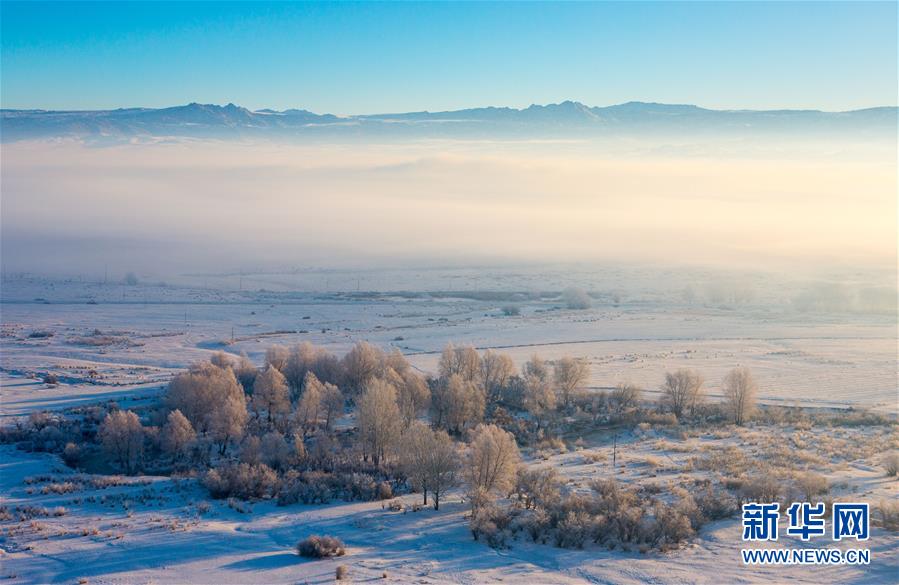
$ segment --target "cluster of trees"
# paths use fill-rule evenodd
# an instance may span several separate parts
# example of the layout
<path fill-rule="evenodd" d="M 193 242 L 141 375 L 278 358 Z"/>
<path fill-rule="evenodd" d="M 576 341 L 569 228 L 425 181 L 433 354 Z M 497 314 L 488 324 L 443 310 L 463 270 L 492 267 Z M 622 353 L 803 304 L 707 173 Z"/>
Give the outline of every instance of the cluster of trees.
<path fill-rule="evenodd" d="M 535 355 L 518 371 L 510 356 L 490 350 L 480 353 L 472 347 L 446 346 L 439 359 L 436 377 L 427 378 L 415 370 L 399 351 L 385 352 L 366 342 L 358 342 L 342 359 L 307 342 L 292 347 L 274 346 L 267 350 L 264 366 L 257 368 L 246 358 L 219 353 L 173 378 L 165 396 L 166 414 L 158 427 L 145 428 L 134 412 L 109 412 L 99 429 L 99 439 L 117 465 L 129 474 L 138 470 L 144 457 L 146 440 L 176 468 L 234 458 L 250 465 L 263 464 L 277 471 L 320 460 L 326 468 L 334 463 L 325 451 L 341 441 L 358 453 L 339 457 L 342 467 L 350 466 L 355 455 L 374 471 L 407 480 L 427 498 L 429 493 L 437 500 L 456 475 L 446 462 L 454 458 L 455 440 L 470 438 L 474 430 L 487 423 L 512 432 L 520 444 L 544 439 L 557 433 L 560 416 L 590 413 L 595 423 L 601 415 L 614 419 L 642 408 L 642 389 L 626 382 L 608 393 L 584 393 L 590 367 L 583 359 L 564 357 L 549 363 Z M 678 419 L 695 416 L 704 399 L 703 377 L 691 369 L 666 373 L 657 409 L 670 412 Z M 754 412 L 757 386 L 748 368 L 735 368 L 724 379 L 725 405 L 733 422 L 743 424 Z M 338 432 L 335 426 L 349 406 L 355 407 L 355 426 Z"/>
<path fill-rule="evenodd" d="M 522 466 L 519 446 L 556 437 L 562 420 L 622 420 L 636 412 L 665 411 L 678 420 L 697 415 L 703 402 L 703 377 L 690 369 L 666 373 L 657 405 L 646 405 L 639 387 L 625 382 L 608 393 L 586 393 L 589 365 L 582 359 L 565 357 L 549 362 L 535 355 L 518 369 L 508 354 L 449 345 L 441 352 L 435 377 L 427 377 L 416 371 L 399 351 L 386 352 L 366 342 L 358 342 L 342 359 L 309 343 L 268 348 L 263 366 L 257 368 L 248 358 L 219 353 L 177 375 L 169 384 L 161 410 L 143 413 L 145 424 L 136 412 L 110 408 L 97 426 L 97 440 L 118 468 L 130 474 L 144 467 L 201 470 L 204 484 L 214 497 L 277 498 L 279 503 L 324 502 L 334 498 L 388 498 L 405 489 L 421 493 L 424 504 L 438 509 L 448 490 L 462 485 L 472 509 L 472 531 L 475 537 L 503 538 L 514 525 L 530 534 L 604 533 L 613 523 L 621 541 L 655 544 L 677 542 L 695 528 L 696 520 L 655 509 L 613 506 L 608 499 L 632 504 L 630 495 L 598 495 L 590 502 L 562 494 L 557 477 L 548 470 L 529 470 Z M 756 385 L 748 369 L 736 368 L 722 384 L 731 420 L 742 425 L 754 408 Z M 510 508 L 496 505 L 504 497 L 516 502 Z M 648 520 L 629 525 L 635 515 Z M 559 546 L 572 545 L 560 535 Z"/>
<path fill-rule="evenodd" d="M 685 415 L 694 416 L 698 407 L 702 404 L 704 397 L 703 387 L 704 379 L 700 373 L 690 369 L 680 369 L 674 372 L 666 373 L 662 389 L 662 401 L 679 420 Z M 735 424 L 742 425 L 755 413 L 758 386 L 750 370 L 745 367 L 737 367 L 727 374 L 722 384 L 725 408 Z"/>

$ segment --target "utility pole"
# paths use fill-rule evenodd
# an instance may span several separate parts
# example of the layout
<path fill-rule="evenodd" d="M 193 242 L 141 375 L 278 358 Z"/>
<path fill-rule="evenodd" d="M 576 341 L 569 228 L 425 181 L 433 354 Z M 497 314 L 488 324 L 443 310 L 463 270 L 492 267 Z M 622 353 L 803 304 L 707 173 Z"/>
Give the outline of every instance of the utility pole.
<path fill-rule="evenodd" d="M 616 469 L 617 455 L 617 443 L 618 431 L 617 428 L 613 437 L 613 471 L 617 470 Z"/>

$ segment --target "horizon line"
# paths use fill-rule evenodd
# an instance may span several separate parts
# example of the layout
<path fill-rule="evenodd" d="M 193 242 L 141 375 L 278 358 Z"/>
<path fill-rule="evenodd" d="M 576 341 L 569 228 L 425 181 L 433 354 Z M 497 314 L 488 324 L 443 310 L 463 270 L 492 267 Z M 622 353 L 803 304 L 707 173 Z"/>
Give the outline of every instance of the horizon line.
<path fill-rule="evenodd" d="M 690 103 L 678 103 L 632 100 L 604 105 L 588 105 L 581 101 L 569 99 L 557 102 L 550 102 L 543 104 L 533 103 L 525 107 L 501 106 L 491 105 L 439 110 L 420 109 L 404 111 L 388 111 L 368 113 L 336 114 L 329 112 L 317 112 L 301 107 L 289 107 L 279 110 L 269 107 L 253 109 L 230 102 L 223 105 L 219 103 L 203 103 L 195 101 L 159 107 L 137 106 L 121 106 L 113 108 L 79 109 L 51 109 L 35 107 L 0 107 L 0 112 L 86 113 L 112 112 L 133 110 L 140 111 L 156 111 L 194 106 L 209 107 L 224 109 L 230 107 L 241 109 L 253 113 L 283 113 L 291 111 L 303 111 L 322 116 L 327 115 L 349 118 L 367 116 L 410 114 L 434 114 L 493 109 L 497 110 L 524 111 L 533 108 L 543 108 L 568 104 L 575 106 L 582 106 L 589 109 L 603 109 L 631 105 L 678 107 L 688 107 L 707 111 L 736 113 L 743 112 L 813 112 L 838 114 L 880 109 L 899 109 L 899 104 L 881 105 L 842 110 L 827 110 L 812 108 L 775 108 L 765 109 L 743 108 L 713 108 Z"/>

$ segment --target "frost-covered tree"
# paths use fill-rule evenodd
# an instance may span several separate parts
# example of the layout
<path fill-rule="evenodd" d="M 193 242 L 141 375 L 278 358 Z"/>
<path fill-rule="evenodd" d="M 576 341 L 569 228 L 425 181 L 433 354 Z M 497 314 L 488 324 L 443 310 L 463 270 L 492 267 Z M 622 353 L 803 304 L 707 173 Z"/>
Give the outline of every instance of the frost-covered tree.
<path fill-rule="evenodd" d="M 335 421 L 343 415 L 345 406 L 345 399 L 342 393 L 336 385 L 329 383 L 324 383 L 321 395 L 321 411 L 325 429 L 330 431 Z"/>
<path fill-rule="evenodd" d="M 438 364 L 438 370 L 440 378 L 447 379 L 454 375 L 460 375 L 464 380 L 479 382 L 482 376 L 481 371 L 481 360 L 477 351 L 472 346 L 455 347 L 451 342 L 445 346 Z"/>
<path fill-rule="evenodd" d="M 723 388 L 725 400 L 735 424 L 741 425 L 754 414 L 758 386 L 750 370 L 745 367 L 739 367 L 730 371 L 725 378 Z"/>
<path fill-rule="evenodd" d="M 477 506 L 479 501 L 490 494 L 508 495 L 514 487 L 521 458 L 519 450 L 513 435 L 494 425 L 481 424 L 473 431 L 465 470 L 469 487 L 473 496 L 472 500 L 473 506 Z"/>
<path fill-rule="evenodd" d="M 285 377 L 280 371 L 270 364 L 262 373 L 257 376 L 254 383 L 251 401 L 251 406 L 257 418 L 261 419 L 264 416 L 269 428 L 273 426 L 283 428 L 283 423 L 290 414 L 291 406 L 288 388 Z"/>
<path fill-rule="evenodd" d="M 386 377 L 397 388 L 397 401 L 405 427 L 409 425 L 426 410 L 430 402 L 431 392 L 425 379 L 410 368 L 398 373 L 390 367 L 387 371 Z"/>
<path fill-rule="evenodd" d="M 255 366 L 245 353 L 242 353 L 240 357 L 233 363 L 232 368 L 236 378 L 247 394 L 252 393 L 255 381 L 258 371 Z"/>
<path fill-rule="evenodd" d="M 698 372 L 688 369 L 680 369 L 672 373 L 666 373 L 664 383 L 662 387 L 662 399 L 677 417 L 681 418 L 684 412 L 688 410 L 692 413 L 701 398 L 703 378 Z"/>
<path fill-rule="evenodd" d="M 231 368 L 233 364 L 231 357 L 226 353 L 222 351 L 214 352 L 209 361 L 213 365 L 220 368 Z"/>
<path fill-rule="evenodd" d="M 191 367 L 188 371 L 177 375 L 169 384 L 166 395 L 166 403 L 172 409 L 180 410 L 198 433 L 205 434 L 209 432 L 213 418 L 219 418 L 215 412 L 224 406 L 225 399 L 229 397 L 244 399 L 244 393 L 232 370 L 217 367 L 208 362 L 201 362 Z"/>
<path fill-rule="evenodd" d="M 376 378 L 369 382 L 358 401 L 357 416 L 357 422 L 361 441 L 366 453 L 371 456 L 375 465 L 380 465 L 390 452 L 400 435 L 402 426 L 400 414 L 396 399 L 396 389 L 386 381 Z"/>
<path fill-rule="evenodd" d="M 432 493 L 435 510 L 439 510 L 440 499 L 446 490 L 455 486 L 457 482 L 458 462 L 458 452 L 455 444 L 445 431 L 435 431 L 420 421 L 415 421 L 404 433 L 402 439 L 403 448 L 400 453 L 402 466 L 414 487 L 422 491 L 424 505 L 428 505 L 428 494 Z"/>
<path fill-rule="evenodd" d="M 514 363 L 510 356 L 489 349 L 485 351 L 481 360 L 481 366 L 482 384 L 487 394 L 489 402 L 494 403 L 499 400 L 502 392 L 506 387 L 511 377 L 515 375 L 515 368 Z"/>
<path fill-rule="evenodd" d="M 301 430 L 304 437 L 310 433 L 318 426 L 322 405 L 324 386 L 318 379 L 313 372 L 307 370 L 304 382 L 302 385 L 304 389 L 299 401 L 294 417 L 294 421 L 297 427 Z"/>
<path fill-rule="evenodd" d="M 567 357 L 563 357 L 554 364 L 553 371 L 554 382 L 556 391 L 558 393 L 559 401 L 564 408 L 570 408 L 573 399 L 586 383 L 589 377 L 589 365 L 585 360 L 576 358 Z"/>
<path fill-rule="evenodd" d="M 260 443 L 260 448 L 261 462 L 275 470 L 283 470 L 290 464 L 292 452 L 291 447 L 282 434 L 276 431 L 271 431 L 263 436 Z"/>
<path fill-rule="evenodd" d="M 537 425 L 537 430 L 544 428 L 548 418 L 554 413 L 557 405 L 557 396 L 546 376 L 542 376 L 538 373 L 526 373 L 523 379 L 523 393 L 522 402 L 525 409 L 533 418 Z"/>
<path fill-rule="evenodd" d="M 341 363 L 344 371 L 345 390 L 353 396 L 363 391 L 372 379 L 376 377 L 381 370 L 384 357 L 382 351 L 376 347 L 364 341 L 360 341 L 345 355 Z"/>
<path fill-rule="evenodd" d="M 173 461 L 178 462 L 182 461 L 187 454 L 196 439 L 196 434 L 189 420 L 177 409 L 172 411 L 168 414 L 166 422 L 162 428 L 160 440 L 163 451 L 172 457 Z"/>
<path fill-rule="evenodd" d="M 272 345 L 267 350 L 265 356 L 265 361 L 266 365 L 271 366 L 279 371 L 283 373 L 286 368 L 289 358 L 289 351 L 286 347 L 278 345 Z"/>
<path fill-rule="evenodd" d="M 243 437 L 248 416 L 245 395 L 231 374 L 234 383 L 229 392 L 220 399 L 219 403 L 210 414 L 208 428 L 209 437 L 215 442 L 219 444 L 219 453 L 224 454 L 230 442 L 239 440 Z"/>
<path fill-rule="evenodd" d="M 262 452 L 261 439 L 255 435 L 247 435 L 240 444 L 239 458 L 241 462 L 251 465 L 257 465 L 261 463 L 262 459 Z"/>
<path fill-rule="evenodd" d="M 133 474 L 139 467 L 143 458 L 144 446 L 144 430 L 138 417 L 134 412 L 117 410 L 107 414 L 99 429 L 99 437 L 104 450 L 119 466 L 126 474 Z"/>
<path fill-rule="evenodd" d="M 431 403 L 432 409 L 432 421 L 438 427 L 443 428 L 453 433 L 461 433 L 467 428 L 472 427 L 483 420 L 485 405 L 485 393 L 478 383 L 468 380 L 458 374 L 453 374 L 447 379 L 441 379 L 433 391 Z"/>
<path fill-rule="evenodd" d="M 306 378 L 307 373 L 312 372 L 322 383 L 339 383 L 342 372 L 339 361 L 335 356 L 323 348 L 314 345 L 307 340 L 290 348 L 284 372 L 294 397 L 299 396 Z"/>
<path fill-rule="evenodd" d="M 539 469 L 529 469 L 521 466 L 518 473 L 515 491 L 526 509 L 548 508 L 560 500 L 560 487 L 562 483 L 555 469 L 551 467 Z"/>

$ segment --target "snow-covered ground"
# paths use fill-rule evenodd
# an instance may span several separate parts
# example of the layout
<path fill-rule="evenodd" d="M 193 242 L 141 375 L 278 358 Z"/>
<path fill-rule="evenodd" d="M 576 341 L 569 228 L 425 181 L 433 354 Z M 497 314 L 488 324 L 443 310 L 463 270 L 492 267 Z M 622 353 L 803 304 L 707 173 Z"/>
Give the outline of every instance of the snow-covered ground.
<path fill-rule="evenodd" d="M 447 342 L 503 349 L 521 363 L 536 352 L 549 359 L 565 355 L 589 358 L 592 388 L 607 388 L 627 380 L 643 385 L 651 398 L 667 369 L 691 366 L 706 375 L 709 395 L 715 396 L 727 369 L 748 364 L 759 379 L 763 401 L 790 405 L 871 408 L 895 416 L 897 403 L 896 325 L 894 315 L 798 313 L 779 303 L 777 287 L 757 288 L 756 302 L 733 305 L 695 301 L 643 284 L 620 293 L 585 277 L 571 283 L 599 292 L 591 310 L 569 311 L 553 292 L 562 289 L 528 273 L 495 275 L 448 271 L 437 276 L 403 272 L 348 286 L 359 277 L 318 274 L 300 286 L 300 276 L 242 277 L 207 277 L 210 282 L 126 287 L 80 280 L 54 281 L 32 277 L 7 280 L 2 290 L 0 352 L 0 409 L 3 425 L 34 410 L 60 409 L 113 399 L 126 406 L 152 401 L 175 372 L 217 350 L 247 354 L 259 364 L 267 346 L 308 340 L 342 354 L 358 339 L 401 349 L 418 369 L 434 372 L 438 353 Z M 347 564 L 353 582 L 428 583 L 841 583 L 896 583 L 899 576 L 899 536 L 875 528 L 868 543 L 873 559 L 869 566 L 745 568 L 739 561 L 741 523 L 736 519 L 710 523 L 686 548 L 661 554 L 595 548 L 567 550 L 520 540 L 498 551 L 472 539 L 460 493 L 453 493 L 439 511 L 393 512 L 376 502 L 278 506 L 269 502 L 254 503 L 249 514 L 212 499 L 195 481 L 150 477 L 100 489 L 82 481 L 75 492 L 59 494 L 41 488 L 77 475 L 53 455 L 26 453 L 5 445 L 0 450 L 0 505 L 46 507 L 31 519 L 0 521 L 0 576 L 14 583 L 333 583 L 336 565 Z M 872 502 L 897 499 L 897 483 L 885 477 L 878 461 L 883 452 L 897 446 L 891 427 L 801 429 L 781 425 L 678 437 L 648 428 L 621 438 L 618 465 L 612 470 L 610 437 L 586 436 L 575 451 L 527 454 L 531 465 L 555 467 L 573 490 L 595 478 L 617 476 L 622 482 L 675 482 L 688 460 L 739 445 L 764 459 L 780 446 L 814 445 L 834 494 Z M 308 561 L 294 554 L 293 544 L 312 533 L 342 537 L 349 552 L 337 560 Z M 527 293 L 485 298 L 485 290 Z M 51 386 L 37 379 L 50 372 L 61 382 Z M 519 306 L 520 316 L 504 316 L 502 307 Z M 810 546 L 784 537 L 777 546 Z"/>
<path fill-rule="evenodd" d="M 757 302 L 737 304 L 682 301 L 680 293 L 638 284 L 623 292 L 600 288 L 592 309 L 570 311 L 552 290 L 553 274 L 507 273 L 503 288 L 476 288 L 482 285 L 497 286 L 498 275 L 451 271 L 424 276 L 417 289 L 406 288 L 417 273 L 397 273 L 397 289 L 404 293 L 313 292 L 301 278 L 328 278 L 320 274 L 298 276 L 293 290 L 248 290 L 149 285 L 127 286 L 72 280 L 15 279 L 3 283 L 0 367 L 11 373 L 53 372 L 68 382 L 90 381 L 94 385 L 141 385 L 165 382 L 174 372 L 217 351 L 244 352 L 259 363 L 267 346 L 308 340 L 342 354 L 358 339 L 401 349 L 420 370 L 434 372 L 439 352 L 447 342 L 502 349 L 520 363 L 537 353 L 549 360 L 564 355 L 584 357 L 591 363 L 591 387 L 607 389 L 627 380 L 655 392 L 667 370 L 691 366 L 706 377 L 708 394 L 716 396 L 725 373 L 736 365 L 750 366 L 759 381 L 762 400 L 775 403 L 839 407 L 863 407 L 893 413 L 897 403 L 896 316 L 885 314 L 796 312 L 774 287 L 752 286 Z M 504 316 L 502 307 L 518 306 L 519 316 Z M 586 275 L 571 280 L 590 287 Z M 353 275 L 331 276 L 342 284 Z M 290 277 L 272 274 L 275 284 Z M 610 285 L 602 279 L 595 286 Z M 455 293 L 436 293 L 451 288 Z"/>

